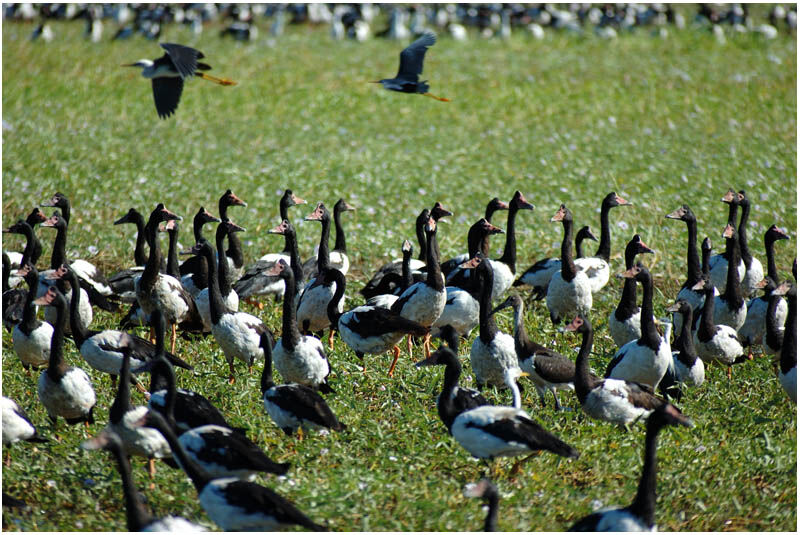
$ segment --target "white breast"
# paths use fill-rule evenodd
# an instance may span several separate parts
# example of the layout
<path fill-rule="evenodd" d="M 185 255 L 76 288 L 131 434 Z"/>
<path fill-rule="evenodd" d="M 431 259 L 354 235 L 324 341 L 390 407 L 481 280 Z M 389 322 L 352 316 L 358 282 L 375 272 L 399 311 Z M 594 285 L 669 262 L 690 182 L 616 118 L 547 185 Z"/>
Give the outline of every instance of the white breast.
<path fill-rule="evenodd" d="M 508 369 L 519 368 L 518 360 L 515 349 L 513 337 L 499 331 L 490 344 L 484 343 L 479 336 L 473 342 L 470 355 L 470 362 L 478 383 L 498 386 L 502 388 L 505 384 L 504 372 Z"/>
<path fill-rule="evenodd" d="M 375 309 L 372 306 L 364 305 L 349 311 L 340 317 L 338 325 L 340 337 L 354 351 L 366 354 L 380 354 L 386 352 L 401 340 L 404 335 L 402 332 L 377 333 L 365 337 L 355 332 L 351 327 L 358 322 L 358 317 L 356 314 L 368 312 Z"/>
<path fill-rule="evenodd" d="M 33 436 L 37 430 L 24 418 L 18 412 L 18 407 L 16 403 L 8 398 L 2 396 L 2 441 L 3 445 L 11 444 L 21 440 L 25 440 Z"/>
<path fill-rule="evenodd" d="M 724 293 L 726 286 L 728 263 L 728 261 L 720 254 L 711 257 L 709 261 L 709 276 L 713 285 L 718 289 L 720 293 Z M 740 282 L 743 280 L 746 269 L 744 262 L 740 260 L 738 272 Z"/>
<path fill-rule="evenodd" d="M 640 344 L 638 339 L 626 344 L 618 350 L 614 358 L 624 353 L 622 360 L 618 362 L 611 371 L 611 378 L 646 384 L 655 388 L 663 377 L 672 359 L 670 344 L 662 340 L 656 352 L 644 344 Z"/>
<path fill-rule="evenodd" d="M 493 270 L 492 301 L 497 300 L 510 288 L 514 281 L 514 274 L 508 265 L 503 262 L 492 260 L 488 260 Z"/>
<path fill-rule="evenodd" d="M 30 336 L 25 335 L 17 324 L 12 331 L 12 340 L 14 349 L 23 364 L 36 367 L 47 365 L 49 359 L 51 342 L 53 331 L 52 325 L 43 321 L 39 326 L 31 331 Z"/>
<path fill-rule="evenodd" d="M 656 526 L 651 528 L 645 525 L 642 520 L 623 509 L 612 509 L 601 511 L 602 515 L 597 521 L 596 531 L 601 532 L 626 532 L 657 531 Z"/>
<path fill-rule="evenodd" d="M 584 272 L 578 271 L 574 279 L 568 283 L 562 278 L 560 270 L 552 276 L 547 292 L 546 303 L 551 315 L 556 321 L 569 320 L 579 312 L 585 315 L 592 309 L 592 296 L 591 285 L 588 278 Z"/>
<path fill-rule="evenodd" d="M 255 512 L 246 510 L 242 507 L 227 502 L 224 491 L 228 485 L 239 480 L 235 478 L 221 478 L 210 481 L 198 496 L 200 502 L 210 519 L 225 531 L 279 531 L 283 526 L 272 516 L 262 512 Z"/>
<path fill-rule="evenodd" d="M 645 418 L 653 411 L 633 406 L 628 399 L 628 389 L 624 381 L 615 379 L 605 379 L 601 385 L 591 391 L 582 406 L 585 413 L 594 418 L 622 425 L 632 422 L 638 418 Z"/>
<path fill-rule="evenodd" d="M 445 288 L 446 292 L 446 303 L 442 312 L 431 327 L 431 332 L 435 337 L 439 332 L 440 328 L 448 324 L 452 326 L 460 336 L 466 336 L 478 325 L 480 308 L 478 301 L 473 298 L 469 293 L 459 288 L 449 286 Z"/>
<path fill-rule="evenodd" d="M 46 370 L 41 373 L 38 383 L 38 396 L 50 416 L 55 417 L 59 416 L 68 419 L 79 418 L 87 415 L 96 402 L 95 393 L 88 375 L 80 368 L 70 367 L 59 383 L 52 381 Z"/>
<path fill-rule="evenodd" d="M 139 406 L 127 411 L 120 422 L 116 424 L 110 424 L 106 427 L 114 432 L 121 438 L 125 453 L 146 458 L 168 458 L 172 456 L 170 447 L 161 433 L 155 429 L 137 425 L 147 412 L 148 408 L 144 406 Z"/>
<path fill-rule="evenodd" d="M 747 314 L 747 309 L 744 305 L 738 309 L 732 310 L 729 309 L 727 304 L 722 300 L 720 296 L 716 296 L 715 298 L 714 320 L 713 321 L 715 325 L 726 325 L 737 331 L 744 325 Z"/>
<path fill-rule="evenodd" d="M 209 293 L 208 287 L 199 292 L 195 297 L 195 303 L 203 323 L 203 332 L 211 332 L 211 319 Z M 238 312 L 239 298 L 235 291 L 231 289 L 227 295 L 223 297 L 223 304 L 227 312 Z"/>
<path fill-rule="evenodd" d="M 327 307 L 335 292 L 336 288 L 336 284 L 334 283 L 329 286 L 323 285 L 318 285 L 307 289 L 300 297 L 297 308 L 297 320 L 298 326 L 302 329 L 306 321 L 309 323 L 308 331 L 317 332 L 327 329 L 330 325 L 330 321 L 327 314 Z M 339 312 L 343 311 L 343 297 L 338 303 L 337 308 Z"/>
<path fill-rule="evenodd" d="M 223 314 L 218 323 L 212 326 L 212 333 L 229 361 L 235 357 L 249 364 L 251 358 L 263 358 L 263 351 L 260 346 L 261 336 L 255 331 L 256 327 L 262 325 L 261 320 L 249 314 L 241 312 Z"/>
<path fill-rule="evenodd" d="M 696 350 L 699 357 L 706 363 L 716 360 L 727 365 L 732 364 L 737 357 L 742 355 L 744 350 L 738 340 L 736 331 L 726 325 L 719 326 L 716 334 L 707 342 L 701 342 L 696 331 L 694 335 L 694 341 Z"/>
<path fill-rule="evenodd" d="M 431 326 L 441 314 L 445 307 L 446 301 L 446 291 L 438 291 L 432 288 L 423 282 L 413 284 L 402 293 L 399 299 L 403 300 L 406 296 L 410 296 L 401 309 L 400 315 L 407 319 L 411 320 L 426 326 Z"/>
<path fill-rule="evenodd" d="M 321 342 L 313 336 L 301 336 L 299 342 L 292 352 L 284 348 L 282 339 L 277 342 L 273 350 L 273 356 L 275 368 L 281 375 L 285 382 L 292 382 L 302 384 L 311 387 L 316 387 L 324 381 L 330 370 L 327 359 L 323 358 L 324 352 Z"/>
<path fill-rule="evenodd" d="M 82 259 L 77 259 L 70 264 L 70 268 L 74 271 L 77 276 L 89 284 L 99 293 L 105 296 L 109 296 L 113 294 L 113 290 L 108 285 L 101 283 L 99 279 L 103 277 L 94 265 Z"/>
<path fill-rule="evenodd" d="M 757 290 L 756 286 L 764 277 L 763 267 L 760 261 L 756 258 L 752 258 L 751 264 L 749 269 L 746 268 L 745 274 L 741 281 L 741 285 L 743 294 L 746 298 L 754 294 Z"/>
<path fill-rule="evenodd" d="M 526 271 L 520 279 L 522 283 L 535 287 L 547 288 L 552 277 L 561 267 L 560 259 L 554 258 L 548 258 L 534 271 Z"/>
<path fill-rule="evenodd" d="M 797 401 L 797 368 L 795 367 L 791 368 L 789 372 L 785 374 L 781 371 L 779 371 L 779 379 L 782 386 L 789 396 L 789 397 L 796 405 Z"/>
<path fill-rule="evenodd" d="M 207 531 L 205 527 L 192 523 L 181 517 L 168 516 L 153 522 L 143 527 L 142 532 L 177 532 L 181 533 L 192 532 L 202 532 Z"/>
<path fill-rule="evenodd" d="M 82 287 L 80 290 L 80 300 L 78 308 L 79 322 L 84 328 L 88 328 L 92 321 L 93 317 L 92 309 L 87 292 Z M 69 305 L 71 301 L 71 292 L 67 292 L 64 296 L 67 302 L 67 308 L 65 311 L 66 316 L 64 333 L 71 334 L 70 310 Z M 57 315 L 55 307 L 45 307 L 44 316 L 45 320 L 52 325 L 55 324 Z M 46 293 L 48 286 L 40 284 L 39 289 L 40 297 Z"/>
<path fill-rule="evenodd" d="M 604 287 L 608 282 L 610 274 L 610 269 L 608 263 L 603 259 L 596 257 L 585 257 L 574 260 L 575 266 L 586 274 L 590 283 L 592 293 L 595 293 Z"/>
<path fill-rule="evenodd" d="M 641 335 L 641 310 L 637 308 L 637 312 L 627 319 L 623 321 L 619 321 L 616 317 L 615 311 L 611 312 L 608 322 L 609 331 L 616 345 L 620 347 L 631 341 L 637 340 Z"/>
<path fill-rule="evenodd" d="M 212 436 L 217 438 L 230 436 L 233 432 L 231 429 L 217 425 L 209 424 L 188 430 L 179 436 L 179 441 L 184 451 L 194 462 L 198 464 L 213 478 L 234 477 L 239 479 L 252 480 L 256 476 L 254 471 L 243 468 L 236 469 L 223 463 L 230 454 L 224 445 L 224 438 L 219 440 L 220 446 L 216 450 L 212 446 L 218 441 L 209 442 L 206 438 Z"/>
<path fill-rule="evenodd" d="M 103 349 L 99 346 L 103 345 L 117 348 L 121 346 L 122 339 L 128 335 L 119 331 L 109 330 L 97 334 L 85 340 L 79 349 L 82 357 L 93 368 L 99 371 L 115 375 L 120 375 L 123 358 L 122 353 L 115 351 Z M 131 368 L 134 368 L 145 363 L 133 357 L 131 359 Z"/>
<path fill-rule="evenodd" d="M 690 369 L 674 357 L 673 359 L 673 365 L 679 382 L 692 386 L 699 386 L 704 382 L 705 374 L 705 366 L 702 359 L 698 358 Z"/>
<path fill-rule="evenodd" d="M 452 435 L 459 443 L 463 447 L 475 457 L 480 458 L 489 458 L 501 456 L 514 456 L 526 453 L 531 450 L 524 443 L 511 440 L 503 440 L 485 431 L 483 427 L 500 420 L 513 419 L 519 414 L 525 415 L 524 411 L 519 411 L 510 407 L 488 406 L 482 406 L 459 414 L 454 421 L 451 430 Z"/>
<path fill-rule="evenodd" d="M 682 299 L 686 300 L 693 309 L 693 319 L 699 318 L 704 303 L 705 295 L 685 287 L 680 290 L 675 299 L 676 301 Z M 679 334 L 682 328 L 683 316 L 678 312 L 672 313 L 674 331 Z"/>

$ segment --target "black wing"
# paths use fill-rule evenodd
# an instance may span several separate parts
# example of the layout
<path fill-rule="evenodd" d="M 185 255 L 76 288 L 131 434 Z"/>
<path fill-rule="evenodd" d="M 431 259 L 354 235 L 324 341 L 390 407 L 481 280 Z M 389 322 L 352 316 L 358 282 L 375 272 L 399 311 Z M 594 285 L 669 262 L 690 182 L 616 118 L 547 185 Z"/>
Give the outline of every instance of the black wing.
<path fill-rule="evenodd" d="M 183 79 L 179 77 L 160 77 L 152 79 L 152 85 L 155 104 L 159 117 L 163 119 L 173 114 L 177 108 L 182 93 L 183 85 Z"/>
<path fill-rule="evenodd" d="M 156 356 L 156 346 L 149 341 L 138 336 L 127 333 L 124 333 L 127 344 L 131 349 L 131 356 L 142 361 L 150 360 Z M 165 358 L 174 366 L 180 367 L 189 370 L 193 370 L 192 366 L 172 353 L 164 351 Z"/>
<path fill-rule="evenodd" d="M 580 455 L 576 450 L 546 430 L 537 423 L 521 414 L 517 414 L 514 418 L 502 418 L 487 424 L 474 425 L 485 432 L 495 436 L 506 442 L 514 442 L 523 443 L 533 451 L 546 450 L 561 456 L 576 458 Z"/>
<path fill-rule="evenodd" d="M 402 51 L 400 55 L 400 66 L 396 78 L 417 83 L 420 74 L 422 74 L 424 57 L 427 48 L 436 42 L 436 35 L 431 32 L 427 32 Z"/>
<path fill-rule="evenodd" d="M 627 353 L 627 350 L 620 353 L 611 360 L 608 365 L 604 375 L 605 379 L 609 377 L 615 367 L 620 363 Z"/>
<path fill-rule="evenodd" d="M 166 52 L 168 56 L 181 78 L 191 77 L 197 69 L 198 65 L 197 60 L 204 57 L 201 52 L 193 48 L 181 45 L 168 43 L 161 43 L 160 45 Z"/>
<path fill-rule="evenodd" d="M 598 525 L 604 513 L 599 512 L 595 512 L 583 518 L 572 525 L 567 531 L 574 532 L 593 532 L 597 531 Z"/>
<path fill-rule="evenodd" d="M 226 428 L 224 431 L 219 429 L 205 430 L 199 433 L 204 443 L 204 447 L 200 447 L 194 452 L 198 459 L 206 463 L 218 464 L 230 470 L 244 469 L 272 473 L 280 475 L 285 474 L 291 466 L 287 463 L 277 463 L 270 459 L 258 446 L 245 436 L 234 432 Z"/>
<path fill-rule="evenodd" d="M 359 312 L 353 314 L 355 320 L 347 324 L 347 327 L 360 336 L 366 338 L 373 336 L 379 336 L 388 333 L 398 333 L 400 332 L 417 336 L 425 335 L 428 331 L 428 329 L 416 322 L 407 319 L 401 316 L 396 312 L 392 310 L 380 307 L 376 307 L 370 310 Z"/>
<path fill-rule="evenodd" d="M 652 388 L 648 385 L 640 383 L 626 381 L 629 391 L 628 400 L 636 407 L 653 410 L 666 403 L 666 401 L 656 396 Z"/>
<path fill-rule="evenodd" d="M 276 493 L 270 489 L 254 483 L 240 480 L 229 483 L 222 491 L 229 503 L 243 509 L 246 514 L 255 514 L 260 513 L 275 517 L 277 522 L 288 525 L 296 524 L 315 531 L 324 531 L 324 527 L 316 524 L 302 512 L 291 502 Z"/>
<path fill-rule="evenodd" d="M 575 364 L 568 358 L 549 350 L 535 353 L 534 362 L 534 369 L 542 378 L 552 383 L 568 383 L 574 381 L 575 373 Z"/>
<path fill-rule="evenodd" d="M 290 384 L 274 387 L 274 395 L 269 396 L 268 400 L 283 410 L 292 414 L 298 418 L 337 431 L 343 430 L 346 426 L 340 422 L 320 394 L 305 385 Z"/>

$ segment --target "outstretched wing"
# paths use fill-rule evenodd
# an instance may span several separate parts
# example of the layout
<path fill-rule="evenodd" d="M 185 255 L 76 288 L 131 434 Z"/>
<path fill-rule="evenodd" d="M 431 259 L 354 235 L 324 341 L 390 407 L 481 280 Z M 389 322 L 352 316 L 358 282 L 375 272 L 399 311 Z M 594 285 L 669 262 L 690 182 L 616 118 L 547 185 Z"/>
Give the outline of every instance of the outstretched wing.
<path fill-rule="evenodd" d="M 182 93 L 183 85 L 183 79 L 178 77 L 160 77 L 152 79 L 152 85 L 155 104 L 159 117 L 163 119 L 173 114 L 177 108 Z"/>
<path fill-rule="evenodd" d="M 431 32 L 427 32 L 402 51 L 400 55 L 400 66 L 396 78 L 413 82 L 417 82 L 423 69 L 423 63 L 426 50 L 436 42 L 436 35 Z"/>
<path fill-rule="evenodd" d="M 197 60 L 204 57 L 201 52 L 193 48 L 181 45 L 169 43 L 161 43 L 161 47 L 165 50 L 181 78 L 191 77 L 197 69 L 198 64 Z"/>

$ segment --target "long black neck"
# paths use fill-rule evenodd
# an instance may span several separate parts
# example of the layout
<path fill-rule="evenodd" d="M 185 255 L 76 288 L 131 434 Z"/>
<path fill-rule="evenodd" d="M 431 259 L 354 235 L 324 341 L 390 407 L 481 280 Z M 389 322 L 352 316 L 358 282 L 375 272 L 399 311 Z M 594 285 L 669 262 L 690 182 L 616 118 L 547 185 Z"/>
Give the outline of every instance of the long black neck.
<path fill-rule="evenodd" d="M 186 455 L 180 443 L 176 434 L 169 425 L 163 418 L 157 418 L 156 422 L 149 424 L 156 429 L 161 432 L 171 449 L 174 457 L 192 481 L 198 493 L 202 491 L 211 479 L 208 473 L 193 460 Z"/>
<path fill-rule="evenodd" d="M 178 234 L 178 223 L 174 222 L 174 227 L 168 231 L 168 236 L 169 240 L 168 245 L 168 253 L 166 270 L 166 274 L 176 278 L 177 280 L 181 279 L 177 248 Z"/>
<path fill-rule="evenodd" d="M 488 234 L 484 237 L 481 232 L 482 222 L 478 221 L 469 228 L 467 237 L 468 253 L 469 258 L 473 258 L 479 250 L 483 253 L 485 257 L 488 256 Z"/>
<path fill-rule="evenodd" d="M 340 220 L 341 212 L 340 210 L 334 210 L 335 238 L 334 250 L 342 253 L 346 253 L 346 243 L 345 234 Z"/>
<path fill-rule="evenodd" d="M 195 239 L 195 243 L 200 243 L 203 239 L 202 229 L 205 223 L 202 215 L 203 211 L 202 209 L 196 215 L 193 220 L 193 234 Z"/>
<path fill-rule="evenodd" d="M 51 269 L 56 269 L 66 262 L 66 246 L 68 225 L 64 224 L 56 227 L 57 232 L 53 247 L 50 266 Z"/>
<path fill-rule="evenodd" d="M 753 258 L 749 250 L 747 239 L 747 224 L 749 219 L 750 207 L 749 202 L 744 202 L 742 206 L 742 212 L 738 230 L 739 245 L 741 257 L 747 269 L 749 269 L 752 263 Z"/>
<path fill-rule="evenodd" d="M 561 247 L 561 271 L 562 277 L 565 282 L 571 282 L 575 277 L 577 272 L 573 260 L 572 255 L 573 223 L 571 219 L 564 219 L 562 222 L 564 230 L 564 235 Z"/>
<path fill-rule="evenodd" d="M 20 227 L 22 227 L 22 233 L 26 239 L 26 245 L 22 255 L 22 259 L 19 266 L 23 266 L 28 263 L 35 265 L 39 258 L 33 258 L 36 247 L 36 242 L 38 241 L 32 227 L 26 223 Z"/>
<path fill-rule="evenodd" d="M 493 532 L 497 531 L 497 520 L 499 497 L 496 492 L 492 492 L 487 498 L 488 502 L 488 510 L 484 525 L 484 532 Z"/>
<path fill-rule="evenodd" d="M 332 329 L 338 329 L 338 321 L 342 314 L 338 309 L 338 304 L 344 296 L 346 287 L 346 280 L 344 275 L 338 270 L 331 270 L 328 275 L 328 279 L 337 285 L 334 293 L 327 306 L 327 315 L 331 324 Z"/>
<path fill-rule="evenodd" d="M 321 219 L 322 230 L 321 228 L 321 235 L 317 258 L 318 276 L 322 274 L 329 269 L 330 265 L 329 250 L 329 244 L 330 218 L 326 212 Z"/>
<path fill-rule="evenodd" d="M 56 319 L 51 340 L 50 354 L 47 372 L 50 378 L 55 382 L 59 382 L 66 372 L 68 368 L 63 357 L 64 333 L 66 318 L 66 302 L 63 297 L 57 296 L 53 303 L 56 309 Z"/>
<path fill-rule="evenodd" d="M 693 317 L 693 309 L 689 306 L 687 311 L 682 313 L 683 321 L 680 332 L 673 344 L 673 349 L 678 351 L 678 359 L 687 367 L 692 367 L 695 363 L 698 357 L 696 352 L 692 333 Z"/>
<path fill-rule="evenodd" d="M 158 277 L 161 260 L 161 254 L 157 231 L 158 222 L 154 218 L 150 218 L 146 226 L 146 230 L 148 239 L 148 243 L 150 247 L 149 255 L 139 283 L 141 288 L 145 289 L 149 289 L 153 288 Z"/>
<path fill-rule="evenodd" d="M 240 269 L 243 265 L 244 261 L 243 248 L 240 240 L 236 233 L 230 233 L 228 236 L 228 250 L 224 252 L 226 256 L 230 257 L 233 262 L 235 268 Z M 230 221 L 227 215 L 227 203 L 220 203 L 220 219 L 224 222 Z M 220 254 L 222 254 L 223 249 L 219 249 Z"/>
<path fill-rule="evenodd" d="M 284 280 L 286 288 L 283 303 L 282 335 L 281 342 L 284 347 L 289 350 L 293 350 L 299 342 L 301 337 L 297 323 L 296 314 L 296 294 L 294 278 L 294 274 L 290 270 L 284 273 Z"/>
<path fill-rule="evenodd" d="M 403 252 L 402 266 L 401 266 L 403 290 L 409 287 L 413 284 L 413 276 L 410 267 L 410 262 L 412 253 L 411 250 Z"/>
<path fill-rule="evenodd" d="M 629 509 L 634 515 L 638 517 L 649 527 L 653 526 L 655 522 L 656 490 L 657 462 L 656 449 L 657 451 L 657 438 L 661 427 L 657 424 L 648 422 L 645 441 L 645 450 L 643 471 L 639 484 L 636 496 Z"/>
<path fill-rule="evenodd" d="M 591 390 L 594 386 L 589 370 L 589 355 L 591 351 L 593 343 L 593 332 L 591 327 L 582 333 L 582 340 L 580 349 L 576 359 L 575 392 L 581 404 L 585 402 Z"/>
<path fill-rule="evenodd" d="M 697 222 L 694 217 L 686 221 L 688 232 L 687 259 L 687 280 L 683 287 L 690 287 L 696 284 L 700 279 L 702 274 L 699 256 L 697 250 Z"/>
<path fill-rule="evenodd" d="M 295 292 L 299 295 L 303 281 L 304 275 L 297 242 L 295 230 L 293 228 L 285 230 L 285 246 L 284 251 L 288 253 L 290 257 L 292 271 L 293 271 L 295 283 Z"/>
<path fill-rule="evenodd" d="M 728 219 L 727 223 L 735 227 L 737 223 L 737 218 L 738 210 L 739 206 L 737 202 L 731 202 L 729 205 L 729 210 Z M 726 260 L 730 261 L 731 250 L 732 248 L 732 244 L 730 241 L 726 241 L 726 249 L 723 255 Z"/>
<path fill-rule="evenodd" d="M 227 258 L 222 255 L 218 260 L 218 283 L 221 296 L 228 296 L 230 293 L 232 288 L 229 280 L 228 273 L 229 268 Z M 230 243 L 231 237 L 235 234 L 227 232 L 223 223 L 219 223 L 215 234 L 217 251 L 224 251 L 224 243 L 226 234 Z"/>
<path fill-rule="evenodd" d="M 111 423 L 116 424 L 121 422 L 125 414 L 131 409 L 130 398 L 130 353 L 126 351 L 123 355 L 123 359 L 120 372 L 118 393 L 109 411 L 109 419 Z"/>
<path fill-rule="evenodd" d="M 209 301 L 209 308 L 212 325 L 216 325 L 220 321 L 226 310 L 222 297 L 219 285 L 218 277 L 217 256 L 214 250 L 210 247 L 203 247 L 203 255 L 207 263 L 209 284 L 208 283 Z M 224 258 L 220 261 L 227 261 Z"/>
<path fill-rule="evenodd" d="M 454 358 L 453 354 L 447 354 L 445 362 L 445 369 L 442 390 L 437 400 L 437 409 L 440 417 L 449 430 L 458 413 L 453 400 L 453 394 L 458 385 L 461 372 L 461 366 L 457 357 Z"/>
<path fill-rule="evenodd" d="M 426 233 L 428 239 L 426 245 L 427 249 L 426 260 L 427 273 L 426 284 L 430 287 L 437 291 L 444 291 L 444 283 L 439 262 L 439 253 L 437 241 L 437 228 L 431 232 Z"/>
<path fill-rule="evenodd" d="M 77 275 L 70 270 L 71 299 L 69 304 L 70 308 L 69 318 L 72 335 L 76 345 L 79 349 L 85 340 L 89 337 L 89 333 L 80 320 L 80 287 Z"/>
<path fill-rule="evenodd" d="M 497 335 L 498 330 L 494 316 L 490 314 L 492 307 L 491 297 L 493 284 L 493 270 L 488 266 L 484 269 L 479 266 L 476 270 L 477 274 L 480 278 L 479 315 L 479 324 L 480 338 L 486 344 L 491 343 Z"/>
<path fill-rule="evenodd" d="M 146 235 L 144 219 L 139 213 L 134 222 L 137 229 L 135 249 L 134 250 L 134 260 L 137 266 L 144 266 L 147 260 L 147 256 L 145 252 Z"/>
<path fill-rule="evenodd" d="M 779 282 L 777 268 L 774 255 L 774 245 L 775 241 L 768 233 L 764 239 L 765 250 L 767 259 L 767 274 L 776 284 Z"/>
<path fill-rule="evenodd" d="M 503 255 L 498 260 L 508 265 L 512 273 L 515 273 L 516 269 L 516 249 L 515 222 L 518 210 L 517 202 L 512 202 L 509 211 L 507 219 L 506 240 Z"/>
<path fill-rule="evenodd" d="M 36 326 L 37 322 L 36 316 L 37 312 L 36 306 L 33 303 L 37 295 L 39 282 L 38 280 L 38 276 L 30 276 L 26 277 L 27 282 L 28 280 L 29 288 L 25 298 L 25 302 L 22 320 L 20 324 L 20 330 L 29 335 Z M 6 282 L 9 271 L 6 269 L 3 274 L 4 278 L 4 287 L 8 283 Z"/>
<path fill-rule="evenodd" d="M 427 241 L 424 228 L 428 218 L 421 215 L 416 218 L 416 234 L 418 242 L 419 248 L 418 259 L 422 261 L 426 261 L 426 256 L 427 246 L 426 248 Z"/>
<path fill-rule="evenodd" d="M 740 251 L 738 234 L 734 231 L 732 237 L 727 239 L 726 247 L 730 250 L 730 255 L 728 258 L 728 266 L 726 282 L 726 287 L 723 296 L 729 307 L 737 310 L 743 306 L 744 300 L 739 279 L 738 268 L 740 261 Z"/>
<path fill-rule="evenodd" d="M 601 232 L 600 241 L 595 256 L 600 258 L 608 262 L 610 258 L 611 234 L 609 220 L 609 212 L 611 208 L 611 204 L 603 203 L 601 207 Z"/>
<path fill-rule="evenodd" d="M 615 318 L 620 321 L 625 321 L 636 313 L 638 307 L 636 303 L 637 292 L 636 291 L 636 280 L 633 278 L 625 278 L 622 293 L 619 304 L 615 311 Z M 632 269 L 635 260 L 636 252 L 630 248 L 626 247 L 625 256 L 625 262 L 626 270 Z"/>
<path fill-rule="evenodd" d="M 281 221 L 288 220 L 289 196 L 284 195 L 281 200 L 279 207 L 279 212 Z M 281 252 L 285 254 L 290 254 L 290 250 L 288 242 L 286 240 L 284 248 Z"/>
<path fill-rule="evenodd" d="M 160 363 L 156 364 L 151 372 L 151 379 L 149 392 L 152 394 L 160 390 L 166 390 L 167 394 L 165 398 L 165 406 L 168 411 L 170 406 L 174 407 L 175 395 L 170 399 L 170 389 L 175 390 L 175 378 L 174 371 L 168 361 L 163 357 L 164 353 L 165 323 L 162 315 L 155 323 L 155 348 L 156 359 L 160 359 Z M 165 414 L 174 414 L 171 412 L 165 412 Z M 155 321 L 154 320 L 151 313 L 151 321 Z M 157 313 L 161 314 L 159 310 Z"/>
<path fill-rule="evenodd" d="M 575 259 L 583 258 L 584 256 L 583 249 L 583 245 L 584 237 L 580 232 L 576 235 L 575 242 Z"/>
<path fill-rule="evenodd" d="M 701 267 L 702 274 L 706 275 L 709 274 L 710 268 L 710 260 L 712 248 L 708 248 L 708 249 L 701 247 L 702 255 L 702 260 Z"/>
<path fill-rule="evenodd" d="M 698 339 L 703 342 L 709 341 L 713 336 L 715 332 L 714 315 L 715 302 L 714 295 L 714 287 L 709 284 L 707 288 L 703 290 L 704 296 L 704 304 L 702 310 L 700 324 L 697 330 Z"/>
<path fill-rule="evenodd" d="M 523 355 L 525 348 L 529 347 L 531 343 L 526 331 L 524 323 L 524 306 L 520 300 L 517 305 L 514 306 L 514 331 L 515 349 L 518 356 Z"/>
<path fill-rule="evenodd" d="M 781 371 L 785 374 L 789 372 L 791 368 L 796 367 L 797 359 L 796 313 L 796 290 L 792 289 L 787 296 L 788 306 L 788 311 L 785 326 L 783 343 L 781 347 L 780 363 L 781 367 Z"/>
<path fill-rule="evenodd" d="M 140 499 L 132 477 L 130 463 L 127 456 L 123 451 L 121 447 L 117 446 L 110 450 L 117 463 L 122 482 L 123 493 L 126 507 L 126 519 L 128 531 L 133 532 L 139 532 L 147 525 L 152 522 L 153 518 L 147 511 Z"/>
<path fill-rule="evenodd" d="M 643 297 L 640 317 L 642 334 L 639 340 L 655 351 L 660 347 L 661 338 L 656 327 L 653 315 L 653 282 L 650 274 L 646 272 L 646 276 L 642 282 L 643 290 Z"/>
<path fill-rule="evenodd" d="M 264 366 L 262 372 L 260 383 L 260 387 L 262 395 L 269 389 L 275 386 L 273 375 L 273 369 L 272 344 L 269 343 L 269 340 L 265 340 L 266 336 L 262 335 L 262 346 L 264 353 Z"/>

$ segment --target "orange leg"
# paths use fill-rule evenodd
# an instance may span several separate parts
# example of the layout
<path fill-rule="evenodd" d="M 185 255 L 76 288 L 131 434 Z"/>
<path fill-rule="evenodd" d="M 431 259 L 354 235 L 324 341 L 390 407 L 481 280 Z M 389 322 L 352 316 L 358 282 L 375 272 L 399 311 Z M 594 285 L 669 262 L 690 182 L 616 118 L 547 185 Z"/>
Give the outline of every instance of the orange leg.
<path fill-rule="evenodd" d="M 426 358 L 429 358 L 431 354 L 431 337 L 430 333 L 429 333 L 425 335 L 423 344 Z"/>
<path fill-rule="evenodd" d="M 233 360 L 229 361 L 229 372 L 230 372 L 228 381 L 231 385 L 235 384 L 235 376 L 234 371 Z"/>
<path fill-rule="evenodd" d="M 172 324 L 172 336 L 171 347 L 171 351 L 174 355 L 175 349 L 177 333 L 177 326 L 176 324 Z"/>
<path fill-rule="evenodd" d="M 399 347 L 397 345 L 393 346 L 392 351 L 394 357 L 388 373 L 388 377 L 393 377 L 395 367 L 398 360 L 401 352 Z"/>
<path fill-rule="evenodd" d="M 335 332 L 332 328 L 329 332 L 328 342 L 329 348 L 332 351 L 334 348 L 334 336 Z"/>
<path fill-rule="evenodd" d="M 411 335 L 407 335 L 406 340 L 407 338 L 407 346 L 409 357 L 409 358 L 413 358 L 412 349 L 413 344 L 413 340 Z"/>
<path fill-rule="evenodd" d="M 148 461 L 148 468 L 149 476 L 151 481 L 149 485 L 150 490 L 155 490 L 155 484 L 154 482 L 156 469 L 155 466 L 155 459 L 151 457 Z"/>

